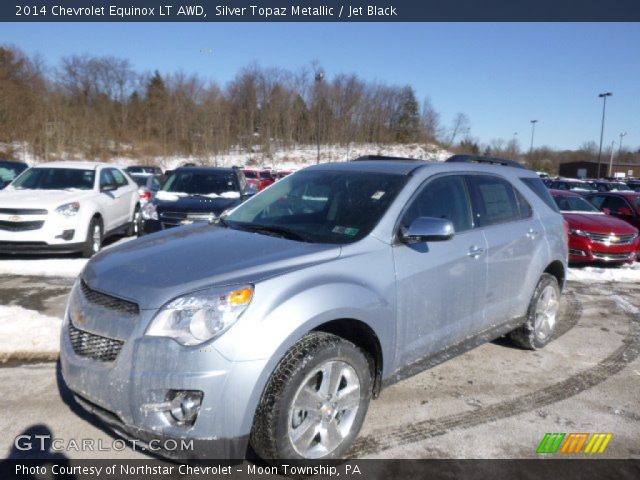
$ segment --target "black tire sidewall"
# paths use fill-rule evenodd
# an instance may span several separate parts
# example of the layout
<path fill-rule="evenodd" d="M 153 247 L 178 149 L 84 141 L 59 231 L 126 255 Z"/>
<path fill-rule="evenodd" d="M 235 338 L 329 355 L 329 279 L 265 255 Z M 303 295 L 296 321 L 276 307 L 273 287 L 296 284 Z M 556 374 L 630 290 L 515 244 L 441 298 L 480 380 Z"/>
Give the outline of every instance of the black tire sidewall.
<path fill-rule="evenodd" d="M 342 444 L 327 456 L 321 459 L 340 458 L 351 445 L 357 436 L 359 432 L 367 412 L 371 396 L 372 384 L 372 371 L 370 363 L 365 355 L 354 345 L 345 341 L 341 341 L 333 346 L 313 353 L 301 362 L 302 366 L 296 369 L 287 381 L 278 404 L 279 413 L 276 422 L 275 434 L 276 442 L 276 448 L 281 459 L 298 459 L 302 458 L 294 449 L 289 440 L 288 433 L 289 413 L 291 404 L 300 385 L 310 372 L 323 363 L 334 360 L 342 361 L 350 365 L 355 371 L 359 378 L 361 395 L 359 408 L 350 433 L 344 440 Z"/>
<path fill-rule="evenodd" d="M 101 237 L 100 247 L 97 251 L 101 250 L 104 233 L 102 223 L 98 218 L 94 217 L 90 221 L 83 251 L 83 256 L 88 259 L 98 252 L 93 251 L 93 232 L 96 225 L 100 227 Z"/>
<path fill-rule="evenodd" d="M 553 286 L 556 290 L 557 298 L 560 299 L 560 290 L 557 279 L 553 276 L 549 274 L 543 274 L 539 282 L 536 287 L 532 300 L 527 313 L 527 322 L 525 326 L 526 332 L 533 348 L 538 349 L 543 347 L 549 343 L 553 339 L 555 331 L 551 333 L 547 338 L 541 339 L 537 334 L 535 322 L 536 310 L 539 301 L 543 291 L 549 286 Z"/>

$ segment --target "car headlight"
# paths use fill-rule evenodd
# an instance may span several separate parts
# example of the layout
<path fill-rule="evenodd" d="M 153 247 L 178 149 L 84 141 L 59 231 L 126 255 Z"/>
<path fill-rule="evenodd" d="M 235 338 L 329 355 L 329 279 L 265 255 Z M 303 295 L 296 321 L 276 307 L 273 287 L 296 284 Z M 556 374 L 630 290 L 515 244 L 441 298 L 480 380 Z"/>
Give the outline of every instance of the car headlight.
<path fill-rule="evenodd" d="M 158 220 L 158 214 L 155 205 L 151 203 L 147 203 L 142 207 L 141 212 L 141 217 L 145 220 Z"/>
<path fill-rule="evenodd" d="M 80 203 L 76 202 L 72 202 L 70 203 L 64 204 L 56 208 L 56 212 L 66 217 L 75 216 L 78 212 L 80 208 Z"/>
<path fill-rule="evenodd" d="M 581 230 L 577 229 L 570 229 L 569 232 L 570 235 L 582 236 L 583 237 L 588 237 L 588 234 L 585 232 Z"/>
<path fill-rule="evenodd" d="M 253 296 L 253 286 L 247 285 L 231 289 L 227 288 L 210 288 L 190 293 L 179 297 L 171 301 L 161 308 L 146 331 L 146 335 L 152 336 L 171 337 L 183 345 L 196 345 L 202 343 L 222 334 L 237 321 L 250 303 Z"/>

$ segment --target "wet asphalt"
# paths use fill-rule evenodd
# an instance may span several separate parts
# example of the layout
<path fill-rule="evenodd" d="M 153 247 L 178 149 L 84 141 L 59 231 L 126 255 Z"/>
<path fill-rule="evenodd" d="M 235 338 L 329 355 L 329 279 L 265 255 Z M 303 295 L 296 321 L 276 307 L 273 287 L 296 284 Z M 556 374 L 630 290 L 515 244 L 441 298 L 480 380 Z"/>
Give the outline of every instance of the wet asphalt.
<path fill-rule="evenodd" d="M 520 350 L 502 339 L 482 346 L 386 389 L 371 405 L 363 429 L 350 454 L 354 457 L 377 458 L 535 458 L 537 446 L 547 432 L 611 432 L 613 437 L 601 458 L 640 458 L 640 286 L 633 284 L 591 284 L 569 283 L 564 295 L 556 338 L 544 349 L 537 351 Z M 46 431 L 58 438 L 99 440 L 108 447 L 116 438 L 97 421 L 76 407 L 62 384 L 55 363 L 22 365 L 11 364 L 0 367 L 0 389 L 3 401 L 0 417 L 0 452 L 5 456 L 21 456 L 14 448 L 14 437 L 26 431 Z M 54 278 L 3 276 L 0 280 L 0 305 L 17 305 L 53 316 L 62 316 L 65 299 L 74 280 Z M 104 451 L 65 452 L 70 458 L 146 458 L 144 453 L 128 449 L 119 452 L 108 448 Z"/>

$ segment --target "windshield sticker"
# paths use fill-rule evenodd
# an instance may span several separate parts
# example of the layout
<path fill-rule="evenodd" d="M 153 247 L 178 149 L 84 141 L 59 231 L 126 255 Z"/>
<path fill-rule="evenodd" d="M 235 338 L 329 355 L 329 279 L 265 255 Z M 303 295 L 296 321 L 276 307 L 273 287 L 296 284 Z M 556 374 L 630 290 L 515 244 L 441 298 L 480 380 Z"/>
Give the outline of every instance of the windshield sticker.
<path fill-rule="evenodd" d="M 332 229 L 332 233 L 342 234 L 346 233 L 345 232 L 346 227 L 342 226 L 336 226 Z"/>
<path fill-rule="evenodd" d="M 379 200 L 384 196 L 385 192 L 386 191 L 376 191 L 371 197 L 371 199 L 375 200 Z"/>
<path fill-rule="evenodd" d="M 359 230 L 360 229 L 352 227 L 348 227 L 344 230 L 344 234 L 350 236 L 355 236 L 358 234 Z"/>

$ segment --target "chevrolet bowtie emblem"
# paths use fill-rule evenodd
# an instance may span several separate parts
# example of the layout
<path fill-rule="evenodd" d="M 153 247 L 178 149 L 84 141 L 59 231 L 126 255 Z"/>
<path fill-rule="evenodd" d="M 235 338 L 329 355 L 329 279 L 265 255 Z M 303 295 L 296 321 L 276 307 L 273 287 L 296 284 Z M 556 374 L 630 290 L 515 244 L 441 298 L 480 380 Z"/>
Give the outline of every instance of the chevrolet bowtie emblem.
<path fill-rule="evenodd" d="M 22 220 L 23 219 L 19 216 L 15 215 L 9 217 L 8 220 L 12 222 L 18 222 Z"/>

